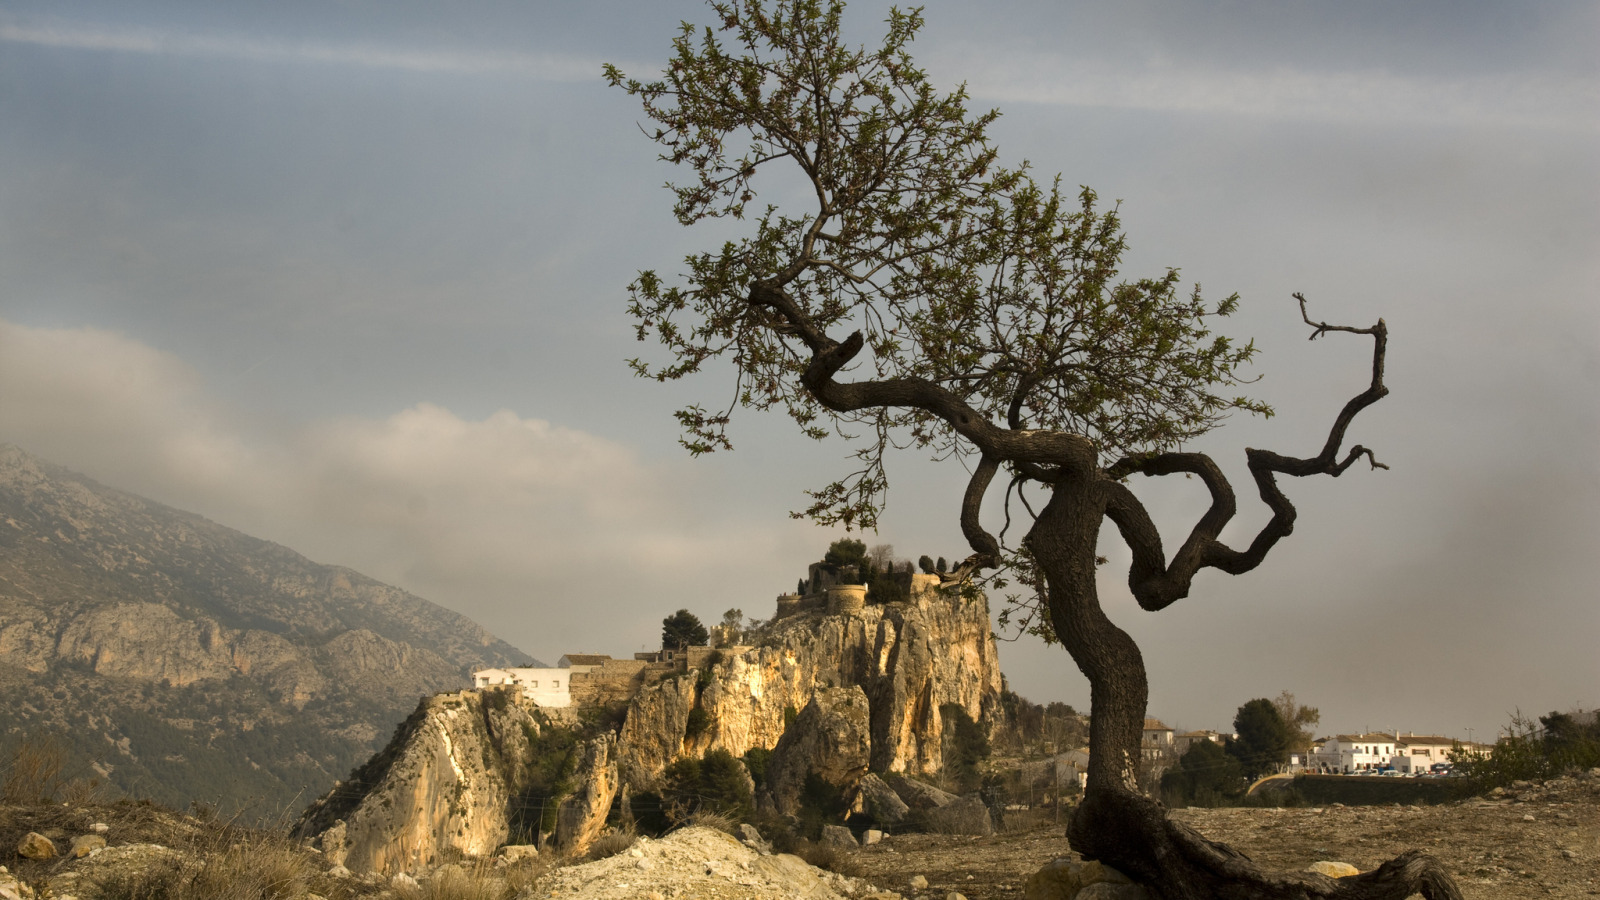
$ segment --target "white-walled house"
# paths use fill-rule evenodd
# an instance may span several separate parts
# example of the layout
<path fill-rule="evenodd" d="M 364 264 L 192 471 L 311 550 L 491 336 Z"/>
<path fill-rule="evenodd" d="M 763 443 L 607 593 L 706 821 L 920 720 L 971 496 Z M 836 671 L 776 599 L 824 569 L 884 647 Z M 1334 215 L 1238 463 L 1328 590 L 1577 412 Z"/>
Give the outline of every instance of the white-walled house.
<path fill-rule="evenodd" d="M 481 689 L 493 688 L 510 689 L 519 689 L 523 697 L 542 707 L 567 707 L 571 705 L 570 684 L 571 669 L 556 668 L 509 667 L 504 669 L 494 668 L 473 672 L 474 687 Z"/>
<path fill-rule="evenodd" d="M 1320 751 L 1313 755 L 1311 762 L 1315 766 L 1328 769 L 1336 773 L 1347 773 L 1395 766 L 1396 740 L 1394 735 L 1383 733 L 1341 734 L 1325 742 Z"/>

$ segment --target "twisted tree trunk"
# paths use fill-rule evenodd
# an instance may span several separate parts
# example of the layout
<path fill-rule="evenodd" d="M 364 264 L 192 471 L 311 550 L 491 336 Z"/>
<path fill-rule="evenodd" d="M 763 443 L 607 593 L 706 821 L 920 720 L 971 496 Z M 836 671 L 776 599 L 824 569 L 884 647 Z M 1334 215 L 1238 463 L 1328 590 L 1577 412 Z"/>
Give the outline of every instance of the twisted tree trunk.
<path fill-rule="evenodd" d="M 1208 840 L 1184 824 L 1169 819 L 1164 806 L 1139 792 L 1138 769 L 1147 695 L 1146 674 L 1140 651 L 1130 636 L 1110 621 L 1100 606 L 1095 585 L 1095 546 L 1100 523 L 1122 487 L 1099 472 L 1056 482 L 1051 498 L 1028 535 L 1027 544 L 1046 579 L 1048 609 L 1055 632 L 1091 684 L 1090 760 L 1086 793 L 1067 830 L 1069 842 L 1081 855 L 1119 869 L 1162 900 L 1330 898 L 1397 900 L 1420 892 L 1427 900 L 1461 900 L 1459 891 L 1438 861 L 1418 851 L 1409 852 L 1370 872 L 1340 880 L 1313 873 L 1268 874 L 1231 847 Z"/>

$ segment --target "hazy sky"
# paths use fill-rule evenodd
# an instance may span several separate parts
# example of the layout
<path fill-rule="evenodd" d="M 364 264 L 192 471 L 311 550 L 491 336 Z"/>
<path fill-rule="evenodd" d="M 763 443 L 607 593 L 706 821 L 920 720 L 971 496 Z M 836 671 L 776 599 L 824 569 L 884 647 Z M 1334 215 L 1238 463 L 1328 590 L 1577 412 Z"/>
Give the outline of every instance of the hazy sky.
<path fill-rule="evenodd" d="M 712 620 L 732 606 L 763 618 L 837 533 L 788 518 L 810 487 L 844 472 L 846 445 L 805 441 L 781 417 L 740 419 L 734 453 L 689 460 L 669 412 L 689 399 L 722 400 L 723 381 L 664 386 L 632 379 L 622 361 L 639 353 L 624 312 L 625 286 L 642 267 L 673 271 L 683 255 L 721 238 L 677 227 L 636 104 L 599 80 L 603 61 L 648 76 L 664 62 L 677 21 L 711 18 L 697 2 L 11 2 L 0 23 L 0 439 L 100 479 L 391 582 L 463 612 L 538 658 L 655 647 L 661 617 L 682 606 Z M 1121 200 L 1134 276 L 1177 266 L 1212 295 L 1243 294 L 1231 331 L 1260 345 L 1258 395 L 1279 408 L 1275 419 L 1232 422 L 1203 442 L 1236 479 L 1244 512 L 1226 536 L 1244 542 L 1265 519 L 1243 468 L 1243 446 L 1312 455 L 1341 403 L 1366 384 L 1370 342 L 1345 336 L 1308 343 L 1290 294 L 1305 291 L 1319 319 L 1391 326 L 1389 398 L 1360 416 L 1351 434 L 1393 468 L 1289 484 L 1301 522 L 1259 570 L 1238 578 L 1207 571 L 1190 598 L 1157 615 L 1140 612 L 1122 588 L 1126 553 L 1106 534 L 1105 605 L 1143 645 L 1152 678 L 1151 713 L 1184 728 L 1226 728 L 1241 702 L 1287 689 L 1323 711 L 1322 732 L 1392 729 L 1487 737 L 1513 712 L 1600 705 L 1600 399 L 1600 3 L 1114 2 L 930 4 L 915 54 L 937 80 L 1005 113 L 993 131 L 1004 156 Z M 956 517 L 964 470 L 899 458 L 880 541 L 908 556 L 965 556 Z M 1087 707 L 1088 686 L 1063 652 L 1028 639 L 1001 646 L 1004 671 L 1024 695 Z M 1136 481 L 1175 546 L 1205 500 L 1193 481 Z M 864 1 L 847 11 L 851 35 L 870 41 L 888 6 Z"/>

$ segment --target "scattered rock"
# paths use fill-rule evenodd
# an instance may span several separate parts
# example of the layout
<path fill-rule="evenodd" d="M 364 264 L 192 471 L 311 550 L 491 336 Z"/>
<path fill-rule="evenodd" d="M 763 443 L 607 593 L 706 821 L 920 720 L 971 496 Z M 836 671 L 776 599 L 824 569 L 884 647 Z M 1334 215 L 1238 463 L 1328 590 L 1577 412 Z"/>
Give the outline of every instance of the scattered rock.
<path fill-rule="evenodd" d="M 408 873 L 401 872 L 393 875 L 389 881 L 392 886 L 398 889 L 419 889 L 420 885 L 419 881 Z"/>
<path fill-rule="evenodd" d="M 926 783 L 908 778 L 898 773 L 891 773 L 884 779 L 896 795 L 911 809 L 926 811 L 942 807 L 958 799 L 956 796 Z"/>
<path fill-rule="evenodd" d="M 16 849 L 18 855 L 24 858 L 38 860 L 48 860 L 56 857 L 57 853 L 54 843 L 44 836 L 35 832 L 28 832 L 19 842 Z"/>
<path fill-rule="evenodd" d="M 952 891 L 946 894 L 945 900 L 968 900 L 962 893 Z"/>
<path fill-rule="evenodd" d="M 1354 866 L 1348 863 L 1335 861 L 1317 861 L 1307 867 L 1307 871 L 1318 873 L 1333 878 L 1339 878 L 1348 877 L 1360 874 L 1359 870 Z"/>
<path fill-rule="evenodd" d="M 993 823 L 988 809 L 978 797 L 957 798 L 942 806 L 926 813 L 927 821 L 931 830 L 941 833 L 984 836 L 988 836 L 994 833 Z"/>
<path fill-rule="evenodd" d="M 538 857 L 539 851 L 536 845 L 526 844 L 518 844 L 514 845 L 506 845 L 498 851 L 499 857 L 509 863 L 514 863 Z"/>
<path fill-rule="evenodd" d="M 73 838 L 70 847 L 70 854 L 73 858 L 82 859 L 105 848 L 107 844 L 106 839 L 98 834 L 86 834 Z"/>
<path fill-rule="evenodd" d="M 745 844 L 760 850 L 766 850 L 770 849 L 768 844 L 754 825 L 744 823 L 739 826 L 740 835 Z"/>
<path fill-rule="evenodd" d="M 862 846 L 869 846 L 875 845 L 881 842 L 886 835 L 883 831 L 876 829 L 868 829 L 864 831 L 862 838 Z"/>
<path fill-rule="evenodd" d="M 915 875 L 909 881 L 909 885 L 912 890 L 920 891 L 928 889 L 928 882 L 925 876 L 921 875 Z"/>
<path fill-rule="evenodd" d="M 6 867 L 0 865 L 0 900 L 34 900 L 35 894 L 31 887 L 18 881 L 15 876 L 11 875 Z"/>
<path fill-rule="evenodd" d="M 335 865 L 328 870 L 327 874 L 331 877 L 342 879 L 346 879 L 352 877 L 351 871 L 342 865 Z"/>
<path fill-rule="evenodd" d="M 820 842 L 825 845 L 854 849 L 860 846 L 849 828 L 831 824 L 822 826 Z"/>
<path fill-rule="evenodd" d="M 1091 895 L 1085 892 L 1092 886 L 1103 885 L 1114 888 L 1135 887 L 1127 876 L 1117 870 L 1094 861 L 1078 862 L 1066 857 L 1061 857 L 1052 860 L 1032 875 L 1024 887 L 1024 900 L 1071 900 L 1078 897 L 1100 896 L 1104 900 L 1112 898 L 1135 898 L 1144 896 L 1143 889 L 1138 887 L 1138 894 L 1106 893 Z"/>
<path fill-rule="evenodd" d="M 97 834 L 106 834 L 109 830 L 109 826 L 102 822 L 95 822 L 88 827 L 90 831 Z"/>

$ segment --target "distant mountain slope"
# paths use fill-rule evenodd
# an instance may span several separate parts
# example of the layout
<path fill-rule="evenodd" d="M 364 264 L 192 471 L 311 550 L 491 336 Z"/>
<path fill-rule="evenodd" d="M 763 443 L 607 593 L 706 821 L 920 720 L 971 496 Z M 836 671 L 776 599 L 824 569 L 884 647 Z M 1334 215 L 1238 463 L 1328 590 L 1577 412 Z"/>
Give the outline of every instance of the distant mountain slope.
<path fill-rule="evenodd" d="M 0 710 L 0 750 L 26 733 L 53 732 L 116 789 L 182 806 L 193 799 L 234 808 L 255 802 L 282 811 L 298 793 L 316 794 L 378 748 L 423 694 L 465 686 L 471 668 L 526 663 L 527 656 L 454 612 L 345 568 L 317 564 L 286 548 L 233 531 L 199 516 L 112 489 L 6 445 L 0 445 L 0 693 L 9 699 Z"/>

